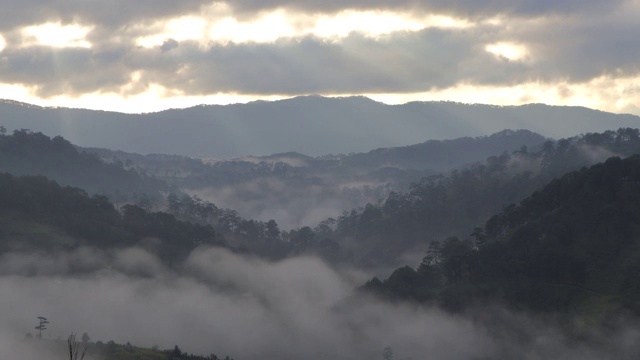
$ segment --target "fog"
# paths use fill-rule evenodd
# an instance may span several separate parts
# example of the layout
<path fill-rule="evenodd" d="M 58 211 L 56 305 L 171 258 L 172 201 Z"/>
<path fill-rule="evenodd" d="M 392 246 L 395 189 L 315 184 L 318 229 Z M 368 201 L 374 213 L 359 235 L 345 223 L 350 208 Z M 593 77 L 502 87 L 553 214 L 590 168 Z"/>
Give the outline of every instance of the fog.
<path fill-rule="evenodd" d="M 336 218 L 344 212 L 363 206 L 369 203 L 375 203 L 387 196 L 391 188 L 381 181 L 359 182 L 350 182 L 327 184 L 292 184 L 277 178 L 263 178 L 219 187 L 208 187 L 196 189 L 181 189 L 185 192 L 215 204 L 219 207 L 236 210 L 243 218 L 264 221 L 275 220 L 283 231 L 304 226 L 314 225 L 328 218 Z"/>
<path fill-rule="evenodd" d="M 214 248 L 199 248 L 176 270 L 167 269 L 151 254 L 138 247 L 114 252 L 104 252 L 85 249 L 59 254 L 7 254 L 0 260 L 0 305 L 4 310 L 0 316 L 0 358 L 7 359 L 21 353 L 22 359 L 42 359 L 44 354 L 29 355 L 28 347 L 20 340 L 37 325 L 36 316 L 45 316 L 51 322 L 44 338 L 65 338 L 71 333 L 87 332 L 93 340 L 129 342 L 139 346 L 170 348 L 177 344 L 184 351 L 199 354 L 229 355 L 236 359 L 380 359 L 385 347 L 392 346 L 396 359 L 457 359 L 512 358 L 533 359 L 602 358 L 604 354 L 583 345 L 571 346 L 558 329 L 541 321 L 494 307 L 477 311 L 475 315 L 450 315 L 434 308 L 384 303 L 365 296 L 354 296 L 354 289 L 369 276 L 358 271 L 332 268 L 316 258 L 302 257 L 272 263 Z M 623 358 L 638 350 L 639 330 L 629 326 L 617 336 L 614 344 Z"/>

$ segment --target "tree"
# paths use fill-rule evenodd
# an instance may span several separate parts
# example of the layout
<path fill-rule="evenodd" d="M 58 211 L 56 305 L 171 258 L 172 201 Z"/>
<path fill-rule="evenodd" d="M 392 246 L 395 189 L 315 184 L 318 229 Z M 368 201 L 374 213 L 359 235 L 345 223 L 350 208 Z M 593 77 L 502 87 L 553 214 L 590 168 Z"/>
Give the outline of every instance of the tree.
<path fill-rule="evenodd" d="M 439 241 L 434 241 L 430 243 L 430 244 L 426 254 L 422 261 L 421 266 L 431 267 L 435 267 L 439 265 L 442 261 L 442 249 Z"/>
<path fill-rule="evenodd" d="M 476 248 L 480 248 L 481 247 L 485 244 L 487 240 L 487 236 L 485 232 L 483 227 L 476 227 L 470 235 L 475 239 L 475 244 Z"/>
<path fill-rule="evenodd" d="M 86 352 L 87 349 L 86 344 L 82 353 L 79 353 L 80 347 L 80 343 L 76 340 L 76 336 L 73 332 L 68 338 L 67 343 L 68 341 L 68 350 L 69 360 L 80 360 L 84 359 Z"/>
<path fill-rule="evenodd" d="M 383 353 L 383 359 L 386 360 L 393 360 L 394 358 L 393 348 L 390 346 L 388 346 L 384 348 Z"/>
<path fill-rule="evenodd" d="M 86 346 L 86 345 L 90 340 L 90 339 L 89 335 L 85 332 L 84 332 L 81 338 L 82 341 L 85 346 Z"/>
<path fill-rule="evenodd" d="M 182 352 L 178 346 L 179 345 L 175 345 L 175 346 L 172 352 L 171 353 L 172 358 L 174 358 L 178 359 L 182 356 Z"/>
<path fill-rule="evenodd" d="M 271 244 L 280 241 L 280 239 L 281 233 L 277 224 L 274 220 L 270 220 L 265 224 L 264 233 L 263 235 L 266 242 Z"/>
<path fill-rule="evenodd" d="M 39 331 L 38 336 L 38 338 L 42 338 L 42 331 L 46 330 L 46 324 L 49 324 L 49 321 L 44 317 L 40 316 L 38 317 L 37 317 L 39 321 L 39 325 L 34 328 Z"/>

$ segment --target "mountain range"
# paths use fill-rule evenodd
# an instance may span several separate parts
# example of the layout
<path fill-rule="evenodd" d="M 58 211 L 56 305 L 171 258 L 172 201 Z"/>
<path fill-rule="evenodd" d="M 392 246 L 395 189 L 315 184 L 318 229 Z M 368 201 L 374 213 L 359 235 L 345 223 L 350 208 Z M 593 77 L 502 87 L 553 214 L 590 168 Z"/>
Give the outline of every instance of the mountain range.
<path fill-rule="evenodd" d="M 528 129 L 544 136 L 556 138 L 572 136 L 579 133 L 594 132 L 623 127 L 640 127 L 640 116 L 615 114 L 578 107 L 552 106 L 537 104 L 518 106 L 473 105 L 449 102 L 413 102 L 401 105 L 387 105 L 362 97 L 328 98 L 317 96 L 305 96 L 272 102 L 258 101 L 245 104 L 222 105 L 207 105 L 143 114 L 132 114 L 64 108 L 47 108 L 10 101 L 0 101 L 0 117 L 8 130 L 25 128 L 52 136 L 60 135 L 78 146 L 99 147 L 143 154 L 160 153 L 226 159 L 249 155 L 266 155 L 293 151 L 312 156 L 339 153 L 363 152 L 380 147 L 393 147 L 419 143 L 431 139 L 438 140 L 488 135 L 506 129 Z"/>

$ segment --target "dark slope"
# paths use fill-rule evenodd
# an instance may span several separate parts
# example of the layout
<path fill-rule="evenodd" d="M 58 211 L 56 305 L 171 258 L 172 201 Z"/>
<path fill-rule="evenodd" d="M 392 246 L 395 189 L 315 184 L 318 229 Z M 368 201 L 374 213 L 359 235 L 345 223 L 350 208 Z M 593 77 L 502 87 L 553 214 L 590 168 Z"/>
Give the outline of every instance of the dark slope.
<path fill-rule="evenodd" d="M 424 251 L 430 242 L 441 240 L 449 236 L 468 236 L 478 226 L 505 207 L 520 201 L 555 178 L 584 166 L 592 165 L 614 155 L 625 157 L 640 152 L 640 132 L 636 129 L 621 129 L 617 131 L 590 134 L 545 143 L 542 149 L 536 152 L 520 151 L 490 157 L 484 162 L 443 175 L 427 177 L 414 184 L 409 192 L 402 194 L 391 194 L 384 202 L 368 205 L 363 209 L 349 212 L 327 223 L 332 226 L 318 228 L 316 238 L 321 239 L 328 237 L 353 253 L 360 264 L 373 267 L 389 265 L 396 266 L 407 262 L 404 256 Z"/>
<path fill-rule="evenodd" d="M 511 206 L 489 220 L 484 227 L 474 231 L 476 244 L 453 237 L 432 245 L 417 272 L 408 267 L 399 269 L 385 281 L 372 280 L 364 288 L 390 297 L 420 300 L 436 299 L 449 308 L 456 308 L 484 299 L 503 300 L 517 307 L 541 311 L 598 314 L 624 308 L 640 315 L 640 154 L 624 159 L 612 158 L 603 163 L 568 174 L 554 181 L 524 200 L 517 206 Z"/>
<path fill-rule="evenodd" d="M 490 156 L 525 148 L 539 149 L 546 139 L 540 135 L 526 130 L 503 130 L 490 136 L 468 137 L 450 140 L 431 140 L 418 144 L 403 147 L 387 148 L 380 148 L 364 153 L 333 155 L 313 157 L 293 152 L 282 153 L 257 157 L 244 157 L 231 160 L 209 161 L 177 155 L 157 154 L 143 155 L 99 148 L 79 148 L 84 152 L 95 154 L 109 163 L 121 164 L 130 169 L 138 169 L 174 185 L 195 188 L 216 185 L 231 185 L 248 181 L 263 177 L 299 177 L 315 183 L 326 181 L 360 181 L 365 182 L 374 179 L 382 183 L 394 184 L 417 180 L 426 174 L 447 171 L 483 160 Z M 383 173 L 389 174 L 384 178 Z"/>
<path fill-rule="evenodd" d="M 11 130 L 25 128 L 40 131 L 50 136 L 61 135 L 80 146 L 101 147 L 145 154 L 160 153 L 228 158 L 250 155 L 264 155 L 293 151 L 315 156 L 330 153 L 346 153 L 367 151 L 373 148 L 399 146 L 421 142 L 427 139 L 451 139 L 466 136 L 479 136 L 494 133 L 506 128 L 526 129 L 554 138 L 621 127 L 640 127 L 640 118 L 632 115 L 619 115 L 577 107 L 557 107 L 541 105 L 502 107 L 441 102 L 418 102 L 394 106 L 385 105 L 363 97 L 333 98 L 310 96 L 272 102 L 257 102 L 224 106 L 201 106 L 180 110 L 169 110 L 157 113 L 133 115 L 109 112 L 59 108 L 43 108 L 11 102 L 0 103 L 0 124 Z"/>
<path fill-rule="evenodd" d="M 121 202 L 134 202 L 144 198 L 157 200 L 163 197 L 161 193 L 171 189 L 165 183 L 133 169 L 125 170 L 121 164 L 104 162 L 94 155 L 79 151 L 68 141 L 60 137 L 49 138 L 41 133 L 36 133 L 26 130 L 17 130 L 11 135 L 0 134 L 0 172 L 6 172 L 16 175 L 43 175 L 64 185 L 82 188 L 90 194 L 106 195 L 114 201 Z"/>
<path fill-rule="evenodd" d="M 428 169 L 440 172 L 447 171 L 483 160 L 490 156 L 513 151 L 525 147 L 533 148 L 541 146 L 546 139 L 542 135 L 526 130 L 503 130 L 488 136 L 466 137 L 449 140 L 431 140 L 418 144 L 400 147 L 386 148 L 379 148 L 366 153 L 352 154 L 340 158 L 341 164 L 345 166 L 362 167 L 394 167 L 406 169 Z"/>
<path fill-rule="evenodd" d="M 151 250 L 168 264 L 177 263 L 199 245 L 208 245 L 226 246 L 224 239 L 215 232 L 212 227 L 193 224 L 176 220 L 174 216 L 159 212 L 151 213 L 133 205 L 126 205 L 122 214 L 103 196 L 89 197 L 81 188 L 63 187 L 52 181 L 40 176 L 15 177 L 6 173 L 0 173 L 0 253 L 12 251 L 42 251 L 71 250 L 83 246 L 105 249 L 119 248 L 138 245 L 143 246 L 151 238 L 156 239 Z"/>

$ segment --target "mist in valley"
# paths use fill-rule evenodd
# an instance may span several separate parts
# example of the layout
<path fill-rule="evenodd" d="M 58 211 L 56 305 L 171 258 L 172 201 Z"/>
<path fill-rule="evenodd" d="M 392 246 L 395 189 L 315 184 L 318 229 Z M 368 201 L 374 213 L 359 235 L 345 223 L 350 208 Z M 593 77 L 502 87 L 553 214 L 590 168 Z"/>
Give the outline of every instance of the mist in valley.
<path fill-rule="evenodd" d="M 228 355 L 236 359 L 382 359 L 385 348 L 391 348 L 396 359 L 578 359 L 598 359 L 613 347 L 618 358 L 629 358 L 639 350 L 640 328 L 635 324 L 616 325 L 615 334 L 607 334 L 608 343 L 592 344 L 569 340 L 554 321 L 512 312 L 497 306 L 478 307 L 463 314 L 446 313 L 434 306 L 383 302 L 353 290 L 371 275 L 353 269 L 332 267 L 314 257 L 297 257 L 277 262 L 268 262 L 254 257 L 234 254 L 218 248 L 200 248 L 194 251 L 178 270 L 170 270 L 151 254 L 137 247 L 108 252 L 83 248 L 72 252 L 55 254 L 4 254 L 0 262 L 0 306 L 5 309 L 0 316 L 0 357 L 12 359 L 18 352 L 23 360 L 54 358 L 59 354 L 35 354 L 30 359 L 23 339 L 27 332 L 32 332 L 37 316 L 46 316 L 50 322 L 43 338 L 65 338 L 71 333 L 87 332 L 94 341 L 130 342 L 136 345 L 169 349 L 176 345 L 190 353 Z"/>
<path fill-rule="evenodd" d="M 640 352 L 640 52 L 640 1 L 328 1 L 168 0 L 107 2 L 63 0 L 53 2 L 5 0 L 0 17 L 0 360 L 69 360 L 66 338 L 75 333 L 88 349 L 86 360 L 565 360 L 637 359 Z"/>
<path fill-rule="evenodd" d="M 238 212 L 242 218 L 264 221 L 275 220 L 283 231 L 317 224 L 324 220 L 337 217 L 344 212 L 361 207 L 368 203 L 377 203 L 385 198 L 391 191 L 391 187 L 386 184 L 366 184 L 324 185 L 289 186 L 279 179 L 261 179 L 243 183 L 218 187 L 208 187 L 197 189 L 183 189 L 186 193 L 217 205 L 222 208 L 232 209 Z"/>

